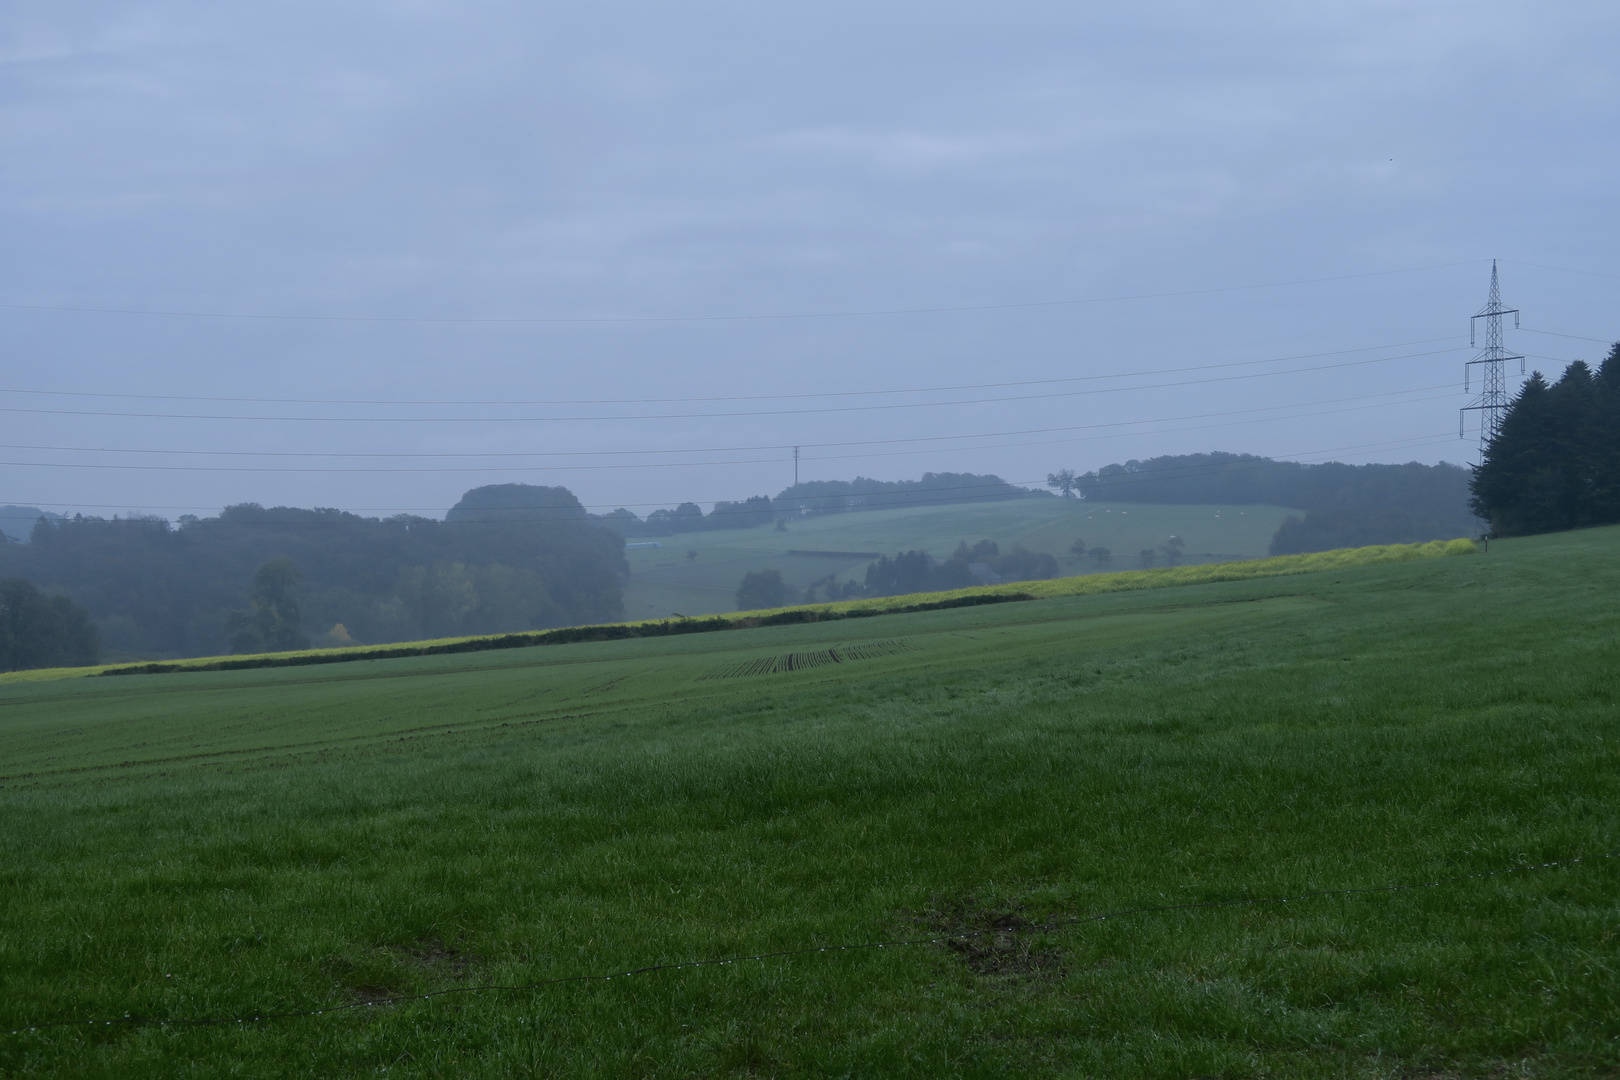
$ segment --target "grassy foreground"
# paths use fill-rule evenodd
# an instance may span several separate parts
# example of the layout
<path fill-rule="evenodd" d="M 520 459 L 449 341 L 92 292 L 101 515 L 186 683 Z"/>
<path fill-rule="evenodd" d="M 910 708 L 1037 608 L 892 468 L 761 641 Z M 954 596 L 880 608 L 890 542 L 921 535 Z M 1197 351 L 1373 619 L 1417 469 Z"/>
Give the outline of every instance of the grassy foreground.
<path fill-rule="evenodd" d="M 319 1008 L 436 989 L 621 971 L 653 963 L 988 930 L 960 943 L 802 955 L 244 1024 L 43 1028 L 0 1036 L 3 1075 L 784 1076 L 1613 1076 L 1620 1063 L 1620 860 L 1594 857 L 1619 850 L 1620 529 L 1493 544 L 1487 555 L 1321 568 L 1306 573 L 704 634 L 302 667 L 0 685 L 0 1028 L 71 1018 L 206 1018 Z M 1582 863 L 1405 891 L 1140 915 L 1037 933 L 1019 926 L 1122 908 L 1423 881 L 1574 857 Z"/>

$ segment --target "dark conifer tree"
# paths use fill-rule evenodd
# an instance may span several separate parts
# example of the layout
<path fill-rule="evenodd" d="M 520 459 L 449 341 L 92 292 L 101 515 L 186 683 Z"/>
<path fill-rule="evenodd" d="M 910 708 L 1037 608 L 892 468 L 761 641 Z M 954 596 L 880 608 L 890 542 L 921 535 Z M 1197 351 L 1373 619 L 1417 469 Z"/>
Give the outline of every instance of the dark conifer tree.
<path fill-rule="evenodd" d="M 1578 360 L 1569 366 L 1556 384 L 1550 384 L 1537 372 L 1527 381 L 1507 412 L 1498 436 L 1488 445 L 1483 463 L 1475 469 L 1472 485 L 1474 511 L 1489 522 L 1492 536 L 1515 536 L 1620 522 L 1620 348 L 1618 344 L 1597 373 Z"/>
<path fill-rule="evenodd" d="M 1620 344 L 1616 344 L 1593 378 L 1593 389 L 1595 426 L 1590 436 L 1590 462 L 1593 481 L 1590 499 L 1595 520 L 1606 522 L 1620 521 Z"/>

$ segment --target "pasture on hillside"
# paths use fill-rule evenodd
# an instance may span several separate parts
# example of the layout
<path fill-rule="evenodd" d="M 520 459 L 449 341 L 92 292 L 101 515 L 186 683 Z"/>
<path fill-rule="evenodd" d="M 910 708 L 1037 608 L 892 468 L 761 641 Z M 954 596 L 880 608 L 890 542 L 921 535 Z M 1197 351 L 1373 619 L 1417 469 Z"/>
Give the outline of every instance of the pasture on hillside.
<path fill-rule="evenodd" d="M 626 616 L 631 620 L 734 611 L 736 589 L 745 572 L 777 568 L 790 588 L 801 592 L 809 584 L 835 573 L 840 581 L 863 580 L 870 552 L 891 556 L 902 550 L 923 550 L 944 559 L 963 541 L 994 540 L 1005 551 L 1017 546 L 1056 557 L 1066 575 L 1137 567 L 1139 551 L 1160 546 L 1172 535 L 1180 535 L 1186 546 L 1185 563 L 1199 563 L 1265 556 L 1273 534 L 1290 511 L 1278 507 L 1112 504 L 1053 498 L 864 511 L 809 517 L 790 522 L 786 532 L 768 527 L 688 533 L 657 539 L 660 548 L 632 548 L 625 553 L 632 571 L 624 591 Z M 1089 558 L 1073 559 L 1068 552 L 1075 539 L 1112 550 L 1113 563 L 1102 567 Z"/>
<path fill-rule="evenodd" d="M 1610 1076 L 1620 1060 L 1620 751 L 1615 713 L 1620 666 L 1620 528 L 1493 543 L 1487 553 L 1275 577 L 683 636 L 303 667 L 1 682 L 0 1071 L 7 1075 L 774 1076 Z M 779 953 L 714 965 L 635 969 Z"/>

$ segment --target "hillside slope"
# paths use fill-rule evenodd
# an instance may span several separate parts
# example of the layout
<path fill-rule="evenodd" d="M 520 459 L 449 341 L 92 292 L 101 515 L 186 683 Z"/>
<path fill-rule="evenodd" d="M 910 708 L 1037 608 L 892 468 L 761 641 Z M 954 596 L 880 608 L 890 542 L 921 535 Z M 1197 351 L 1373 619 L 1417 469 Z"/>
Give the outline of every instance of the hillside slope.
<path fill-rule="evenodd" d="M 1018 546 L 1057 557 L 1064 574 L 1135 568 L 1139 551 L 1163 544 L 1171 534 L 1182 536 L 1191 563 L 1265 556 L 1273 534 L 1290 511 L 1274 507 L 1119 505 L 1060 499 L 1040 499 L 833 514 L 794 521 L 784 533 L 767 528 L 687 534 L 659 540 L 659 548 L 632 548 L 625 553 L 632 571 L 623 593 L 627 618 L 649 618 L 734 611 L 734 594 L 745 572 L 776 568 L 794 591 L 833 574 L 841 581 L 861 580 L 872 553 L 890 555 L 915 548 L 945 558 L 962 541 L 994 540 L 1005 549 Z M 1069 548 L 1078 537 L 1091 547 L 1107 546 L 1115 556 L 1108 566 L 1070 557 Z"/>

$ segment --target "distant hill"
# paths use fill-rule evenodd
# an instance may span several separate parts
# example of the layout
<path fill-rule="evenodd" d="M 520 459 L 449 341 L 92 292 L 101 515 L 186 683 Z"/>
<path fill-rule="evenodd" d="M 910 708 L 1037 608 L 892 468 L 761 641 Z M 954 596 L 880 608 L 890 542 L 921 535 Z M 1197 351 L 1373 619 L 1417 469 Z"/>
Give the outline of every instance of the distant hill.
<path fill-rule="evenodd" d="M 446 522 L 489 521 L 584 521 L 588 513 L 568 488 L 509 483 L 483 486 L 468 491 L 445 515 Z"/>
<path fill-rule="evenodd" d="M 41 517 L 51 520 L 61 520 L 63 515 L 27 506 L 5 505 L 0 507 L 0 534 L 13 540 L 27 542 L 34 526 Z"/>
<path fill-rule="evenodd" d="M 1304 464 L 1249 455 L 1216 452 L 1162 457 L 1110 465 L 1081 476 L 1076 487 L 1084 498 L 1104 502 L 1282 506 L 1307 512 L 1284 523 L 1273 540 L 1271 554 L 1284 554 L 1377 543 L 1412 542 L 1477 535 L 1481 526 L 1469 508 L 1470 471 L 1454 464 Z"/>
<path fill-rule="evenodd" d="M 1054 497 L 1050 492 L 1019 487 L 994 476 L 963 473 L 925 473 L 919 480 L 883 481 L 860 477 L 850 481 L 812 481 L 790 486 L 774 498 L 759 495 L 738 501 L 718 501 L 707 516 L 696 503 L 684 502 L 673 509 L 655 510 L 644 520 L 623 507 L 608 514 L 589 515 L 591 522 L 612 529 L 625 536 L 661 536 L 717 530 L 751 529 L 777 521 L 824 514 Z M 558 490 L 513 484 L 477 489 L 462 500 L 465 505 L 477 495 L 479 507 L 501 501 L 536 503 L 544 500 L 522 494 Z M 451 512 L 451 520 L 468 511 L 459 506 Z"/>
<path fill-rule="evenodd" d="M 882 481 L 861 477 L 848 481 L 817 481 L 803 482 L 787 488 L 771 501 L 779 513 L 830 513 L 905 507 L 1053 497 L 1050 492 L 1019 487 L 991 474 L 951 473 L 925 473 L 920 480 Z"/>
<path fill-rule="evenodd" d="M 1214 453 L 1168 456 L 1109 465 L 1077 477 L 1076 492 L 1085 502 L 1223 506 L 1265 505 L 1304 511 L 1280 527 L 1272 541 L 1272 555 L 1381 543 L 1401 543 L 1474 536 L 1481 527 L 1469 509 L 1469 471 L 1457 465 L 1301 463 L 1235 453 Z M 1053 492 L 1014 485 L 993 474 L 927 473 L 917 480 L 884 481 L 867 478 L 807 481 L 788 487 L 773 498 L 758 495 L 738 503 L 718 502 L 708 516 L 694 502 L 655 512 L 644 520 L 624 508 L 588 520 L 627 536 L 656 536 L 749 528 L 831 514 L 1056 498 Z M 472 491 L 450 517 L 511 513 L 533 514 L 546 500 L 537 494 L 561 489 L 503 485 Z M 525 510 L 496 510 L 491 507 L 520 504 Z"/>
<path fill-rule="evenodd" d="M 774 569 L 797 596 L 814 587 L 816 597 L 828 598 L 832 584 L 845 596 L 850 582 L 865 586 L 867 567 L 880 556 L 920 550 L 943 562 L 964 542 L 995 541 L 1003 554 L 1018 548 L 1054 557 L 1062 573 L 1077 574 L 1140 568 L 1142 550 L 1159 551 L 1174 535 L 1184 541 L 1183 562 L 1201 563 L 1262 557 L 1288 510 L 1264 506 L 1195 506 L 1112 504 L 1048 497 L 802 515 L 784 519 L 785 529 L 688 531 L 655 547 L 638 545 L 624 552 L 632 571 L 623 591 L 627 615 L 636 618 L 666 618 L 677 612 L 694 615 L 736 610 L 735 593 L 746 573 Z M 1089 552 L 1098 547 L 1113 553 L 1101 561 Z M 1086 553 L 1077 557 L 1074 545 L 1083 538 Z"/>

